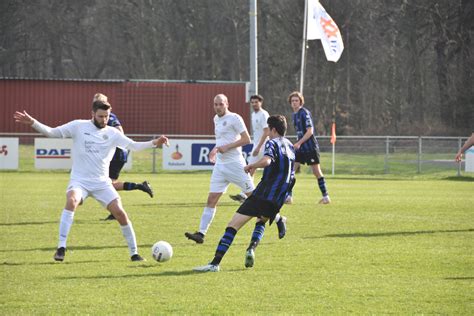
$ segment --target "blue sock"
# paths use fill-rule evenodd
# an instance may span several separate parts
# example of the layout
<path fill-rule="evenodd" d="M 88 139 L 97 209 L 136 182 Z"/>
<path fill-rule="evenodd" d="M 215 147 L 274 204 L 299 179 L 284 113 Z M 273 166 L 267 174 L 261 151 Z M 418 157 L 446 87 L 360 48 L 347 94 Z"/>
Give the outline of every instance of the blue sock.
<path fill-rule="evenodd" d="M 265 229 L 265 222 L 257 222 L 255 225 L 254 231 L 253 231 L 250 243 L 247 249 L 247 250 L 251 249 L 255 249 L 258 245 L 262 238 L 263 238 Z"/>
<path fill-rule="evenodd" d="M 238 231 L 231 227 L 227 227 L 224 234 L 221 239 L 217 247 L 216 252 L 214 258 L 211 262 L 211 264 L 215 265 L 219 265 L 223 257 L 231 245 L 237 232 Z"/>
<path fill-rule="evenodd" d="M 318 179 L 318 184 L 321 192 L 323 196 L 327 196 L 328 194 L 326 186 L 325 178 L 323 177 L 319 178 Z"/>

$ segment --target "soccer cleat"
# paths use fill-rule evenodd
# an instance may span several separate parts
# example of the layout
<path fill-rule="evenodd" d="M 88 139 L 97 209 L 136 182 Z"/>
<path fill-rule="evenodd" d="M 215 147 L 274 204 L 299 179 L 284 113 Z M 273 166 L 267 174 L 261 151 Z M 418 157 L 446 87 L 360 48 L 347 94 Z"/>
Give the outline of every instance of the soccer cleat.
<path fill-rule="evenodd" d="M 279 220 L 278 220 L 276 224 L 278 229 L 279 239 L 281 239 L 286 235 L 287 227 L 286 229 L 286 224 L 287 218 L 283 216 L 281 216 Z"/>
<path fill-rule="evenodd" d="M 291 195 L 289 195 L 286 199 L 284 203 L 287 204 L 293 204 L 293 199 Z"/>
<path fill-rule="evenodd" d="M 245 262 L 245 267 L 248 268 L 253 267 L 255 259 L 255 254 L 253 249 L 249 249 L 246 251 Z"/>
<path fill-rule="evenodd" d="M 111 220 L 115 220 L 116 219 L 113 214 L 109 214 L 104 220 L 105 221 Z"/>
<path fill-rule="evenodd" d="M 63 261 L 65 256 L 66 248 L 64 247 L 59 247 L 61 248 L 57 248 L 56 253 L 55 251 L 54 257 L 53 257 L 55 261 Z"/>
<path fill-rule="evenodd" d="M 146 259 L 145 259 L 138 254 L 135 254 L 131 256 L 131 261 L 135 262 L 146 261 Z"/>
<path fill-rule="evenodd" d="M 153 198 L 154 195 L 153 190 L 149 182 L 148 181 L 144 181 L 144 182 L 140 184 L 142 185 L 138 188 L 144 192 L 148 193 L 151 198 Z"/>
<path fill-rule="evenodd" d="M 231 199 L 240 203 L 242 203 L 246 200 L 246 196 L 245 198 L 242 194 L 239 194 L 235 195 L 231 195 L 229 196 Z"/>
<path fill-rule="evenodd" d="M 192 233 L 186 232 L 185 235 L 187 238 L 192 240 L 199 244 L 202 244 L 204 241 L 204 234 L 203 234 L 199 232 Z"/>
<path fill-rule="evenodd" d="M 220 269 L 219 265 L 208 264 L 206 265 L 193 268 L 193 271 L 202 272 L 219 272 L 220 270 Z"/>
<path fill-rule="evenodd" d="M 331 203 L 331 200 L 327 194 L 326 196 L 322 196 L 324 197 L 319 201 L 319 204 L 327 204 Z"/>

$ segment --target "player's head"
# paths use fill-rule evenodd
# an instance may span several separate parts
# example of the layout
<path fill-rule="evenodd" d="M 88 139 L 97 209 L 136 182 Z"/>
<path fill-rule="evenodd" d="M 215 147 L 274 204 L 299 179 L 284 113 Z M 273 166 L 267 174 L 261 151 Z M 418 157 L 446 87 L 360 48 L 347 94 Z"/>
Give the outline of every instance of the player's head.
<path fill-rule="evenodd" d="M 267 119 L 267 123 L 270 130 L 271 132 L 274 128 L 280 136 L 285 136 L 287 129 L 287 123 L 286 118 L 282 115 L 272 115 Z"/>
<path fill-rule="evenodd" d="M 295 91 L 294 90 L 288 97 L 288 102 L 291 106 L 295 112 L 301 107 L 304 105 L 304 97 L 301 92 Z"/>
<path fill-rule="evenodd" d="M 222 116 L 226 114 L 228 110 L 228 101 L 227 97 L 223 94 L 219 94 L 215 96 L 214 101 L 214 108 L 215 112 L 218 116 Z"/>
<path fill-rule="evenodd" d="M 263 104 L 264 98 L 260 95 L 252 95 L 250 98 L 250 103 L 254 111 L 257 112 L 261 109 Z"/>
<path fill-rule="evenodd" d="M 93 98 L 92 102 L 99 101 L 103 101 L 108 102 L 108 97 L 105 95 L 101 93 L 96 93 Z"/>
<path fill-rule="evenodd" d="M 94 124 L 97 128 L 105 128 L 109 119 L 111 110 L 112 109 L 110 104 L 106 101 L 100 101 L 98 100 L 93 102 L 92 109 L 92 120 Z"/>

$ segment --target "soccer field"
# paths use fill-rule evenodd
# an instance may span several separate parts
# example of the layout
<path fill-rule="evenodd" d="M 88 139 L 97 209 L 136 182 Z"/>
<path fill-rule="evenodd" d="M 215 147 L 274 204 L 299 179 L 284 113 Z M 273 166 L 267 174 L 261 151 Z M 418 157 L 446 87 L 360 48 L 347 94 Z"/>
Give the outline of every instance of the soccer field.
<path fill-rule="evenodd" d="M 231 248 L 223 260 L 220 273 L 194 273 L 191 268 L 208 263 L 212 258 L 218 241 L 238 205 L 226 195 L 222 197 L 216 216 L 204 244 L 198 245 L 184 238 L 184 232 L 196 230 L 207 195 L 210 173 L 122 174 L 123 180 L 138 181 L 149 180 L 155 188 L 155 198 L 151 199 L 141 191 L 121 192 L 125 208 L 133 221 L 140 252 L 149 261 L 142 263 L 130 263 L 126 245 L 116 222 L 103 221 L 107 214 L 94 199 L 89 199 L 78 209 L 68 242 L 68 250 L 64 263 L 54 262 L 52 258 L 57 242 L 59 217 L 65 202 L 65 190 L 68 180 L 67 173 L 44 173 L 2 172 L 0 176 L 1 276 L 0 313 L 4 315 L 33 314 L 346 314 L 474 314 L 474 246 L 474 183 L 471 178 L 403 178 L 366 176 L 326 178 L 333 203 L 329 205 L 317 205 L 320 194 L 316 187 L 314 177 L 305 173 L 298 175 L 293 204 L 283 208 L 282 213 L 288 217 L 288 234 L 283 240 L 278 239 L 276 225 L 267 226 L 264 238 L 257 249 L 255 266 L 249 270 L 244 267 L 244 256 L 253 226 L 249 224 L 238 233 Z M 160 264 L 152 260 L 150 248 L 157 240 L 167 240 L 174 247 L 174 256 L 171 261 Z M 237 193 L 236 187 L 231 187 L 228 193 Z"/>

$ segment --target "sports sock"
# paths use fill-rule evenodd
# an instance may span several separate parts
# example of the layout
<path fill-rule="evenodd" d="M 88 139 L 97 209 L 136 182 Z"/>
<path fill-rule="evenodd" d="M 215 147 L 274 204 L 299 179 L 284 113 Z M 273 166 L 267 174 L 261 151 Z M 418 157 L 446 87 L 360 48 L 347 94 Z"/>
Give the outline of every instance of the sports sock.
<path fill-rule="evenodd" d="M 254 231 L 253 231 L 250 243 L 247 249 L 247 250 L 256 248 L 263 237 L 265 229 L 265 222 L 257 222 L 255 225 Z"/>
<path fill-rule="evenodd" d="M 326 186 L 325 178 L 323 177 L 319 178 L 318 177 L 318 182 L 319 188 L 323 196 L 327 196 L 328 194 Z"/>
<path fill-rule="evenodd" d="M 216 208 L 204 207 L 204 208 L 201 219 L 199 228 L 199 232 L 203 234 L 204 235 L 206 234 L 214 217 L 216 212 Z"/>
<path fill-rule="evenodd" d="M 281 215 L 278 213 L 277 213 L 273 221 L 276 223 L 277 222 L 281 219 Z"/>
<path fill-rule="evenodd" d="M 224 234 L 221 239 L 217 247 L 214 258 L 211 262 L 211 264 L 215 265 L 219 265 L 223 257 L 231 245 L 237 232 L 238 231 L 231 227 L 227 227 Z"/>
<path fill-rule="evenodd" d="M 127 225 L 121 226 L 120 226 L 123 235 L 126 240 L 129 249 L 130 255 L 131 256 L 135 255 L 133 254 L 138 254 L 138 251 L 137 246 L 135 233 L 131 222 L 129 221 Z"/>
<path fill-rule="evenodd" d="M 63 210 L 60 221 L 59 230 L 59 239 L 58 248 L 62 247 L 66 248 L 66 243 L 69 232 L 73 222 L 74 214 L 75 212 L 64 209 Z"/>
<path fill-rule="evenodd" d="M 137 183 L 129 182 L 124 182 L 123 187 L 124 190 L 134 190 L 138 189 L 138 185 Z"/>

